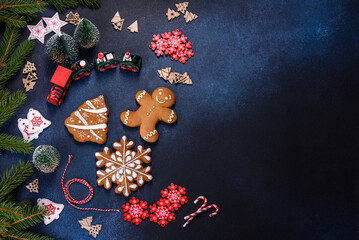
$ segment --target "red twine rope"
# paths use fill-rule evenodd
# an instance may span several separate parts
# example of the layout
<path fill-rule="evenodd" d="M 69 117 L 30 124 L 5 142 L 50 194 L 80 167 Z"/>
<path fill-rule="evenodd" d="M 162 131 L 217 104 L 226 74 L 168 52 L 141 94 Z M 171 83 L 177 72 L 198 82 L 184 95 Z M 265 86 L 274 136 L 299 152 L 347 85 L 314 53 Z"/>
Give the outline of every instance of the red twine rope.
<path fill-rule="evenodd" d="M 67 164 L 64 170 L 61 181 L 63 191 L 67 202 L 72 206 L 77 209 L 82 210 L 90 210 L 108 212 L 115 211 L 120 212 L 120 209 L 108 209 L 88 208 L 82 208 L 75 205 L 73 204 L 83 204 L 87 203 L 92 199 L 93 195 L 93 189 L 92 187 L 86 180 L 77 178 L 71 179 L 64 184 L 64 180 L 65 174 L 69 165 L 73 159 L 74 157 L 71 155 L 69 155 L 69 159 Z M 89 189 L 89 193 L 87 197 L 85 199 L 81 200 L 77 200 L 72 197 L 69 190 L 70 186 L 75 182 L 77 182 L 84 185 Z"/>

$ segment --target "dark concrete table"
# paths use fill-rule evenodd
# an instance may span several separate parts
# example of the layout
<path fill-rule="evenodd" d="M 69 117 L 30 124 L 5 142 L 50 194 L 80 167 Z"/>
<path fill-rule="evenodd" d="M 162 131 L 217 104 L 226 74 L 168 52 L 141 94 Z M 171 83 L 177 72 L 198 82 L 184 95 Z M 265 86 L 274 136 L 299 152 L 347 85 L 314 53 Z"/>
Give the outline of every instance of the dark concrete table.
<path fill-rule="evenodd" d="M 117 69 L 100 72 L 93 70 L 91 76 L 72 83 L 69 91 L 61 107 L 53 107 L 45 102 L 51 86 L 49 81 L 57 66 L 45 55 L 45 46 L 37 42 L 29 60 L 36 63 L 39 79 L 34 90 L 29 92 L 27 101 L 13 118 L 6 123 L 2 130 L 18 135 L 17 118 L 25 117 L 29 108 L 37 109 L 52 122 L 52 126 L 44 131 L 33 144 L 50 144 L 61 151 L 61 164 L 54 174 L 35 173 L 26 183 L 35 178 L 40 179 L 40 194 L 29 193 L 23 186 L 16 193 L 17 200 L 28 199 L 35 203 L 38 197 L 48 198 L 65 206 L 60 218 L 49 225 L 39 224 L 32 230 L 61 239 L 91 239 L 77 221 L 88 216 L 94 216 L 94 223 L 104 225 L 97 239 L 316 239 L 353 239 L 355 235 L 355 158 L 358 152 L 357 132 L 358 72 L 358 1 L 277 1 L 191 1 L 188 9 L 200 17 L 187 25 L 182 16 L 168 23 L 166 16 L 167 8 L 175 8 L 176 1 L 114 1 L 104 0 L 101 8 L 94 10 L 83 8 L 77 9 L 81 16 L 90 19 L 101 31 L 101 41 L 93 50 L 81 51 L 80 56 L 91 61 L 98 51 L 115 51 L 117 55 L 127 50 L 143 56 L 143 68 L 139 74 Z M 147 220 L 137 226 L 123 220 L 123 213 L 108 213 L 80 211 L 66 203 L 61 187 L 61 176 L 70 153 L 76 156 L 68 171 L 66 181 L 74 177 L 87 179 L 94 188 L 94 197 L 87 207 L 119 208 L 129 199 L 96 185 L 95 152 L 119 140 L 123 135 L 153 150 L 153 180 L 131 195 L 147 201 L 152 204 L 160 198 L 160 191 L 172 182 L 187 187 L 189 203 L 178 211 L 175 221 L 163 228 Z M 153 145 L 140 140 L 138 128 L 126 128 L 120 121 L 121 111 L 138 108 L 134 96 L 137 91 L 144 89 L 151 92 L 159 86 L 169 87 L 177 97 L 174 109 L 178 115 L 178 121 L 175 125 L 159 124 L 160 140 Z M 104 145 L 75 142 L 64 126 L 64 119 L 87 99 L 94 98 L 103 93 L 110 111 L 108 142 Z M 148 47 L 153 34 L 179 29 L 192 41 L 195 56 L 185 64 L 171 61 L 169 57 L 158 58 Z M 208 213 L 198 216 L 186 229 L 182 228 L 184 216 L 196 210 L 193 200 L 200 195 L 206 196 L 210 203 L 216 203 L 220 208 L 219 215 L 209 220 Z M 193 86 L 171 85 L 158 77 L 157 70 L 166 67 L 181 73 L 188 72 L 193 81 Z M 3 153 L 0 163 L 2 171 L 21 160 L 31 160 L 31 155 L 26 156 Z M 110 22 L 117 10 L 126 21 L 121 33 L 114 30 Z M 71 189 L 72 195 L 80 200 L 87 195 L 87 188 L 76 183 Z M 11 90 L 22 89 L 20 72 L 8 85 Z M 130 33 L 126 28 L 137 19 L 139 23 L 139 33 Z M 75 27 L 67 24 L 62 31 L 72 34 Z M 51 17 L 55 11 L 51 9 L 41 15 Z M 28 37 L 29 31 L 24 29 L 23 38 Z"/>

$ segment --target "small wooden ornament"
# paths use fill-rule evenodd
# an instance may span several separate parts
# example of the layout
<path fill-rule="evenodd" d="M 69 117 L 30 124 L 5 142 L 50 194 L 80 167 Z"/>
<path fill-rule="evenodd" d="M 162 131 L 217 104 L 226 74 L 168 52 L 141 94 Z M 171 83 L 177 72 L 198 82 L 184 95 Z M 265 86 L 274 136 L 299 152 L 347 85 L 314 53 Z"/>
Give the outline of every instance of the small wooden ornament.
<path fill-rule="evenodd" d="M 186 11 L 184 17 L 186 21 L 186 23 L 190 22 L 197 19 L 198 17 L 197 15 L 188 11 Z"/>
<path fill-rule="evenodd" d="M 181 14 L 185 14 L 186 10 L 188 6 L 189 2 L 181 2 L 183 3 L 175 4 L 177 8 L 177 11 L 183 13 Z"/>
<path fill-rule="evenodd" d="M 27 93 L 29 90 L 33 90 L 36 83 L 36 81 L 32 81 L 27 79 L 28 78 L 24 78 L 22 79 L 24 87 L 26 90 Z"/>
<path fill-rule="evenodd" d="M 36 72 L 30 72 L 32 73 L 28 73 L 27 79 L 31 81 L 39 80 L 38 79 Z"/>
<path fill-rule="evenodd" d="M 131 24 L 127 29 L 131 32 L 133 33 L 134 32 L 138 33 L 138 20 L 137 20 Z"/>
<path fill-rule="evenodd" d="M 171 84 L 176 83 L 174 84 L 180 83 L 190 85 L 192 85 L 192 81 L 189 77 L 187 72 L 186 72 L 183 74 L 181 74 L 177 72 L 171 72 L 171 67 L 169 67 L 159 70 L 158 71 L 160 78 L 162 78 L 167 81 Z"/>
<path fill-rule="evenodd" d="M 39 183 L 38 179 L 36 179 L 34 180 L 25 187 L 31 192 L 39 193 Z"/>
<path fill-rule="evenodd" d="M 74 25 L 77 26 L 81 19 L 79 14 L 78 12 L 74 13 L 71 10 L 66 16 L 66 17 L 65 21 L 69 22 L 69 23 Z"/>
<path fill-rule="evenodd" d="M 168 20 L 169 21 L 180 16 L 180 13 L 177 12 L 169 8 L 168 7 L 168 12 L 166 13 Z"/>
<path fill-rule="evenodd" d="M 165 79 L 166 81 L 171 71 L 171 67 L 167 67 L 167 68 L 159 70 L 158 71 L 159 74 L 161 78 Z"/>
<path fill-rule="evenodd" d="M 24 65 L 23 72 L 21 73 L 25 74 L 30 73 L 36 71 L 36 69 L 35 64 L 28 61 L 27 62 L 25 66 Z"/>
<path fill-rule="evenodd" d="M 125 19 L 122 19 L 120 16 L 119 12 L 117 11 L 115 15 L 112 19 L 111 22 L 115 30 L 117 30 L 121 31 L 123 26 L 124 22 Z"/>
<path fill-rule="evenodd" d="M 91 215 L 90 217 L 88 217 L 78 221 L 80 223 L 81 227 L 82 228 L 86 229 L 89 233 L 89 235 L 91 235 L 95 238 L 97 238 L 97 236 L 99 233 L 102 227 L 102 225 L 101 224 L 91 225 L 93 218 Z"/>

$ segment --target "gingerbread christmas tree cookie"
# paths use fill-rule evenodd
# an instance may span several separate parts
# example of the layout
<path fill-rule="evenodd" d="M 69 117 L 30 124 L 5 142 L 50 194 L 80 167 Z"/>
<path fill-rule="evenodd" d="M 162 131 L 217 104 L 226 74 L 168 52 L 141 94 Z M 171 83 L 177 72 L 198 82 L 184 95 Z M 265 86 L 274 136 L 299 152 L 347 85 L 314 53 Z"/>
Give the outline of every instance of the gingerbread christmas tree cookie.
<path fill-rule="evenodd" d="M 148 142 L 156 142 L 159 137 L 158 133 L 156 129 L 156 125 L 160 120 L 169 124 L 176 122 L 177 116 L 174 111 L 170 107 L 174 106 L 175 100 L 175 95 L 169 88 L 161 87 L 154 90 L 152 96 L 144 90 L 139 91 L 136 95 L 136 99 L 140 106 L 137 111 L 132 111 L 128 110 L 123 112 L 120 117 L 122 122 L 127 126 L 132 127 L 136 127 L 140 126 L 140 134 L 143 139 Z"/>
<path fill-rule="evenodd" d="M 81 142 L 85 142 L 89 141 L 94 142 L 101 144 L 105 143 L 107 139 L 107 134 L 108 130 L 107 126 L 108 118 L 108 110 L 103 95 L 101 95 L 94 99 L 85 101 L 82 105 L 67 118 L 64 123 L 68 130 L 73 136 L 75 140 Z"/>
<path fill-rule="evenodd" d="M 109 148 L 105 147 L 102 152 L 96 152 L 95 156 L 99 160 L 95 163 L 98 168 L 105 166 L 106 170 L 98 170 L 97 173 L 98 178 L 96 183 L 100 186 L 103 186 L 107 189 L 111 189 L 113 183 L 117 184 L 115 191 L 118 194 L 122 193 L 123 195 L 127 197 L 140 186 L 144 185 L 144 183 L 152 180 L 151 172 L 152 168 L 149 166 L 143 166 L 144 163 L 151 163 L 151 148 L 144 149 L 140 144 L 135 152 L 131 150 L 135 145 L 133 141 L 128 141 L 124 135 L 119 142 L 114 142 L 113 147 L 116 151 L 112 154 Z"/>

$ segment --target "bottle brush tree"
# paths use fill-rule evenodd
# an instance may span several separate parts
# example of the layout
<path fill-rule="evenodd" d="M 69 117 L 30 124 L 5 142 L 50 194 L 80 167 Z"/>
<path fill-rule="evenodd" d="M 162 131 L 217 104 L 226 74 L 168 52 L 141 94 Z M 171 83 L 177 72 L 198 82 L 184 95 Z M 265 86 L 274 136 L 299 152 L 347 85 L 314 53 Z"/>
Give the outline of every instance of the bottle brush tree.
<path fill-rule="evenodd" d="M 32 161 L 36 168 L 45 173 L 49 173 L 54 172 L 59 164 L 60 159 L 60 155 L 57 149 L 50 145 L 39 145 L 34 151 L 33 155 L 33 159 Z"/>
<path fill-rule="evenodd" d="M 33 172 L 33 166 L 29 162 L 25 164 L 20 161 L 18 165 L 5 172 L 0 178 L 0 239 L 14 239 L 31 240 L 35 239 L 40 240 L 48 240 L 53 238 L 26 231 L 26 229 L 43 221 L 45 215 L 47 210 L 41 209 L 36 206 L 34 206 L 28 201 L 22 201 L 19 203 L 15 203 L 11 194 L 11 192 L 21 185 Z"/>
<path fill-rule="evenodd" d="M 73 61 L 77 58 L 78 51 L 76 43 L 74 39 L 69 35 L 61 32 L 52 36 L 46 43 L 46 49 L 48 54 L 54 61 L 62 64 L 69 63 Z"/>
<path fill-rule="evenodd" d="M 79 45 L 84 48 L 90 48 L 94 47 L 99 40 L 100 36 L 98 28 L 90 21 L 87 19 L 83 18 L 79 23 L 76 28 L 74 32 L 74 38 Z"/>

